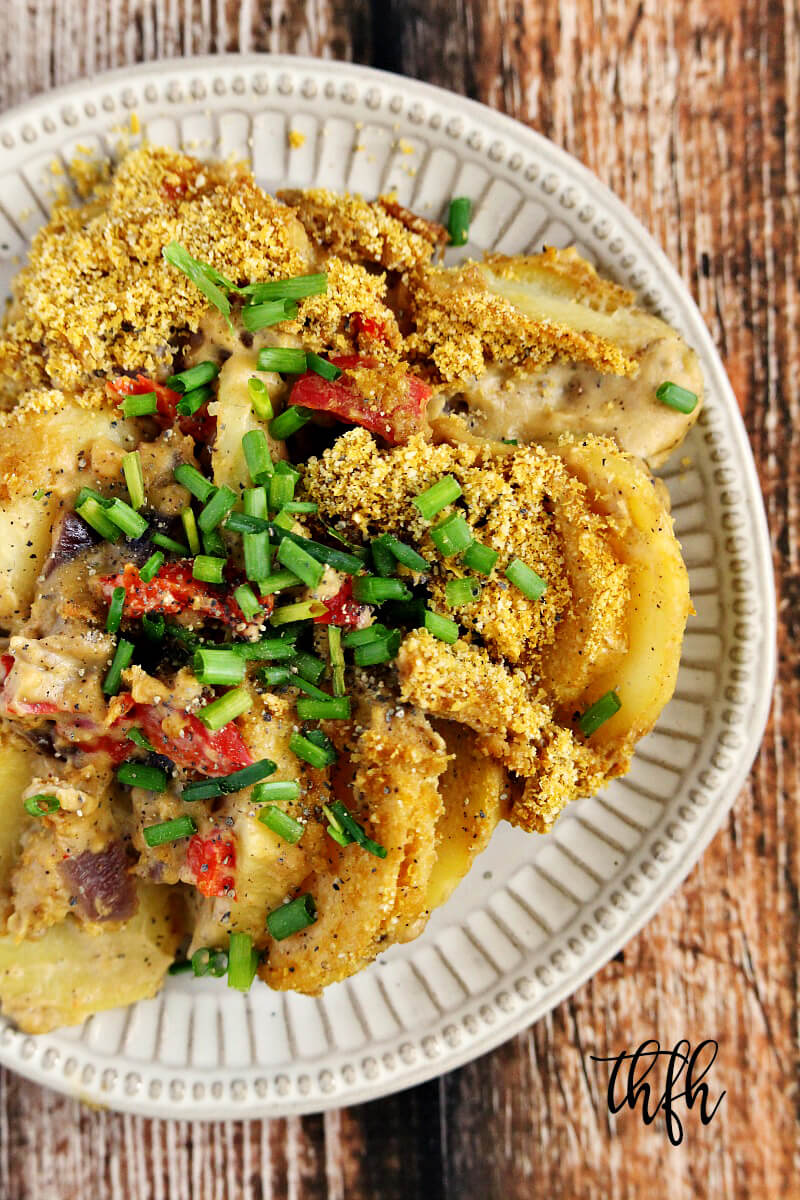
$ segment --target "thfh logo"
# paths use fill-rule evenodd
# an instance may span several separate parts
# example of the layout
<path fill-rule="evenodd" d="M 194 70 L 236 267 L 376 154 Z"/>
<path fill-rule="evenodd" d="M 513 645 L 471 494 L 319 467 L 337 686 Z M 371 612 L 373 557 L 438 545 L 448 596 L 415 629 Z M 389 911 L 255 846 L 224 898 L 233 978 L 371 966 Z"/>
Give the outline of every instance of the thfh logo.
<path fill-rule="evenodd" d="M 616 1113 L 627 1106 L 633 1111 L 641 1099 L 641 1117 L 646 1126 L 651 1124 L 662 1110 L 664 1114 L 667 1135 L 672 1145 L 680 1145 L 684 1135 L 683 1126 L 674 1106 L 682 1099 L 690 1110 L 698 1103 L 701 1124 L 710 1124 L 726 1092 L 722 1092 L 710 1108 L 709 1086 L 703 1081 L 717 1057 L 718 1043 L 710 1039 L 702 1041 L 693 1052 L 689 1040 L 681 1039 L 672 1050 L 662 1050 L 658 1041 L 650 1038 L 633 1051 L 605 1057 L 590 1055 L 595 1062 L 614 1062 L 610 1075 L 607 1095 L 609 1111 Z M 663 1090 L 659 1092 L 648 1078 L 658 1062 L 667 1059 Z M 683 1090 L 676 1091 L 683 1075 Z M 622 1076 L 622 1085 L 619 1096 L 617 1086 Z M 627 1077 L 623 1074 L 627 1064 Z"/>

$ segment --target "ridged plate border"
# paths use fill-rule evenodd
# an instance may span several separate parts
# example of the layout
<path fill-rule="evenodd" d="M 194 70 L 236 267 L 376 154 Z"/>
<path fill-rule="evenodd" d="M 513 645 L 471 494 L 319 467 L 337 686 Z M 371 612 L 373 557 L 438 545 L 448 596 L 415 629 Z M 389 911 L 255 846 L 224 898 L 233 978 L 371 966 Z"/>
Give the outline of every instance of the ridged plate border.
<path fill-rule="evenodd" d="M 522 250 L 529 245 L 573 241 L 683 332 L 702 357 L 709 399 L 686 448 L 692 465 L 671 466 L 667 476 L 699 615 L 685 646 L 677 696 L 637 755 L 632 775 L 597 798 L 573 805 L 549 839 L 536 839 L 502 830 L 469 879 L 419 939 L 317 1001 L 255 990 L 249 1001 L 205 983 L 190 990 L 176 978 L 156 1000 L 94 1018 L 78 1029 L 32 1038 L 0 1022 L 0 1062 L 35 1080 L 105 1106 L 160 1117 L 203 1118 L 278 1116 L 356 1103 L 410 1086 L 473 1059 L 541 1017 L 604 964 L 648 919 L 685 876 L 725 817 L 751 766 L 767 717 L 775 659 L 775 604 L 767 528 L 757 476 L 740 414 L 713 342 L 684 284 L 642 226 L 590 172 L 547 140 L 499 113 L 427 85 L 349 64 L 281 56 L 222 56 L 145 64 L 57 90 L 0 118 L 0 260 L 8 275 L 42 217 L 43 198 L 56 182 L 49 165 L 81 143 L 109 148 L 134 111 L 154 140 L 176 138 L 203 154 L 252 149 L 259 178 L 269 187 L 288 179 L 374 192 L 389 185 L 435 217 L 453 189 L 475 197 L 472 249 Z M 304 144 L 289 152 L 285 136 L 290 127 L 306 134 Z M 503 871 L 503 885 L 485 877 L 487 864 Z"/>

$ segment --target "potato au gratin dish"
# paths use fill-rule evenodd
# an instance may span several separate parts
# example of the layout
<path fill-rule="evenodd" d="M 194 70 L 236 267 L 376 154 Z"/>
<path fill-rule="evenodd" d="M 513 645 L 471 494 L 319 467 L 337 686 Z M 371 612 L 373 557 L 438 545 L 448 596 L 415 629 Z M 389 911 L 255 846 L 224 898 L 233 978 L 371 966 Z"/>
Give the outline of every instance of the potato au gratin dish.
<path fill-rule="evenodd" d="M 414 939 L 464 876 L 500 821 L 546 834 L 568 801 L 594 793 L 627 770 L 636 741 L 650 730 L 673 691 L 691 597 L 665 489 L 650 474 L 681 442 L 699 412 L 703 384 L 697 359 L 678 334 L 571 249 L 441 266 L 443 247 L 466 242 L 469 203 L 454 199 L 446 228 L 381 197 L 374 202 L 315 189 L 265 194 L 244 165 L 204 163 L 172 151 L 144 146 L 104 172 L 76 172 L 83 203 L 58 205 L 34 241 L 0 333 L 0 1006 L 24 1031 L 41 1032 L 156 993 L 168 972 L 227 977 L 228 986 L 247 991 L 257 976 L 270 987 L 312 994 L 357 972 L 391 944 Z"/>

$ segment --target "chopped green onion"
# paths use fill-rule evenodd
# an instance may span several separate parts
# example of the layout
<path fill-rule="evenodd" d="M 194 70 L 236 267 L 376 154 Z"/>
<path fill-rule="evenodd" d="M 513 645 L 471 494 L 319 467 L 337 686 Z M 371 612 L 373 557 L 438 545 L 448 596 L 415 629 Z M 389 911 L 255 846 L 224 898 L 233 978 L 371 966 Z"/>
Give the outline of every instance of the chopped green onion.
<path fill-rule="evenodd" d="M 319 585 L 325 570 L 324 565 L 318 562 L 299 545 L 287 539 L 283 539 L 278 546 L 277 559 L 284 567 L 290 570 L 310 588 L 315 588 Z"/>
<path fill-rule="evenodd" d="M 474 540 L 464 552 L 462 562 L 468 568 L 486 576 L 490 575 L 499 556 L 497 551 Z"/>
<path fill-rule="evenodd" d="M 416 572 L 425 572 L 430 570 L 430 563 L 415 550 L 389 533 L 386 537 L 386 544 L 393 557 L 401 564 Z"/>
<path fill-rule="evenodd" d="M 213 495 L 217 489 L 209 480 L 205 478 L 197 468 L 190 464 L 182 463 L 173 472 L 176 481 L 183 486 L 204 505 Z"/>
<path fill-rule="evenodd" d="M 254 429 L 247 432 L 242 438 L 242 445 L 249 473 L 254 482 L 259 482 L 259 476 L 266 472 L 271 475 L 274 469 L 266 436 L 262 429 Z"/>
<path fill-rule="evenodd" d="M 280 591 L 295 587 L 301 582 L 292 572 L 285 570 L 271 573 L 264 578 L 258 581 L 259 591 L 262 596 L 270 595 Z"/>
<path fill-rule="evenodd" d="M 117 695 L 121 682 L 121 674 L 131 663 L 134 650 L 133 643 L 121 637 L 118 643 L 111 665 L 102 686 L 105 695 Z"/>
<path fill-rule="evenodd" d="M 341 846 L 345 847 L 352 844 L 352 840 L 346 835 L 342 833 L 340 829 L 332 823 L 327 826 L 327 833 Z M 327 806 L 323 806 L 323 809 L 327 809 Z"/>
<path fill-rule="evenodd" d="M 305 678 L 297 671 L 294 663 L 290 664 L 291 680 L 292 685 L 309 696 L 316 699 L 324 701 L 330 700 L 331 696 L 326 692 Z"/>
<path fill-rule="evenodd" d="M 190 393 L 194 390 L 211 383 L 219 374 L 220 368 L 216 363 L 206 360 L 167 379 L 166 386 L 172 390 L 182 394 Z"/>
<path fill-rule="evenodd" d="M 222 281 L 222 277 L 209 265 L 194 258 L 178 242 L 172 241 L 162 249 L 163 256 L 167 262 L 181 271 L 205 296 L 208 301 L 222 313 L 229 327 L 233 329 L 230 317 L 231 307 L 229 299 L 217 284 L 217 280 Z"/>
<path fill-rule="evenodd" d="M 182 816 L 177 818 L 143 828 L 142 832 L 146 843 L 150 848 L 167 843 L 190 836 L 196 832 L 195 822 L 188 816 Z"/>
<path fill-rule="evenodd" d="M 387 600 L 407 600 L 411 598 L 412 593 L 400 579 L 386 579 L 367 575 L 356 577 L 353 582 L 353 598 L 358 602 L 375 605 L 380 604 Z"/>
<path fill-rule="evenodd" d="M 303 349 L 276 347 L 268 347 L 259 351 L 257 365 L 259 370 L 290 374 L 303 374 L 306 369 L 306 353 Z"/>
<path fill-rule="evenodd" d="M 672 382 L 666 381 L 660 385 L 656 391 L 656 397 L 663 404 L 683 414 L 689 414 L 693 412 L 698 402 L 698 397 L 695 393 Z"/>
<path fill-rule="evenodd" d="M 278 637 L 259 640 L 255 642 L 245 642 L 231 644 L 227 651 L 249 661 L 274 661 L 287 660 L 294 657 L 295 651 L 292 641 Z"/>
<path fill-rule="evenodd" d="M 330 547 L 289 531 L 276 531 L 276 535 L 283 538 L 287 538 L 299 545 L 318 561 L 343 573 L 353 575 L 362 570 L 364 565 L 361 559 L 355 555 Z"/>
<path fill-rule="evenodd" d="M 145 634 L 150 640 L 159 641 L 163 639 L 165 632 L 165 619 L 162 613 L 152 614 L 145 613 L 142 617 L 142 626 Z"/>
<path fill-rule="evenodd" d="M 472 201 L 466 197 L 454 197 L 450 204 L 448 218 L 448 228 L 451 246 L 462 246 L 468 243 L 469 236 L 469 228 L 472 210 Z"/>
<path fill-rule="evenodd" d="M 307 423 L 313 415 L 312 411 L 299 405 L 291 405 L 269 423 L 269 429 L 270 435 L 277 440 L 284 440 L 295 433 Z"/>
<path fill-rule="evenodd" d="M 375 856 L 382 858 L 387 857 L 387 851 L 385 847 L 374 841 L 367 836 L 363 827 L 352 815 L 341 801 L 336 801 L 330 805 L 330 810 L 339 828 L 355 843 Z"/>
<path fill-rule="evenodd" d="M 224 582 L 224 571 L 227 559 L 202 554 L 195 557 L 193 561 L 193 578 L 207 583 L 220 584 Z"/>
<path fill-rule="evenodd" d="M 104 497 L 98 492 L 88 487 L 82 486 L 76 498 L 75 503 L 76 509 L 82 505 L 87 498 L 92 498 L 104 509 L 108 508 L 112 503 L 112 499 Z"/>
<path fill-rule="evenodd" d="M 149 582 L 157 575 L 165 560 L 165 555 L 160 551 L 155 551 L 147 560 L 141 568 L 139 573 L 141 582 Z"/>
<path fill-rule="evenodd" d="M 270 533 L 271 523 L 265 518 L 245 512 L 233 511 L 226 520 L 224 527 L 228 531 L 243 534 Z M 247 494 L 266 489 L 262 488 L 256 489 L 251 488 L 244 491 L 245 507 L 247 507 Z"/>
<path fill-rule="evenodd" d="M 459 513 L 452 513 L 441 521 L 430 530 L 430 537 L 439 551 L 444 557 L 450 557 L 467 549 L 473 540 L 472 532 L 466 520 Z"/>
<path fill-rule="evenodd" d="M 25 799 L 23 805 L 26 811 L 33 817 L 43 817 L 51 814 L 60 809 L 60 802 L 56 796 L 47 794 L 36 794 Z"/>
<path fill-rule="evenodd" d="M 223 485 L 213 495 L 199 514 L 197 521 L 200 530 L 206 532 L 216 529 L 233 508 L 237 501 L 237 495 L 228 487 Z"/>
<path fill-rule="evenodd" d="M 265 758 L 235 772 L 216 778 L 224 794 L 232 793 L 253 785 L 273 774 L 277 769 L 277 764 L 272 760 Z"/>
<path fill-rule="evenodd" d="M 324 768 L 336 761 L 336 753 L 333 749 L 318 745 L 307 736 L 295 732 L 290 736 L 289 748 L 297 757 L 318 769 Z"/>
<path fill-rule="evenodd" d="M 297 652 L 292 665 L 303 678 L 315 684 L 321 679 L 326 670 L 326 664 L 324 660 L 312 654 L 305 652 Z"/>
<path fill-rule="evenodd" d="M 292 682 L 293 677 L 289 669 L 285 667 L 276 666 L 264 668 L 259 672 L 259 677 L 266 687 L 272 691 L 276 688 L 285 686 Z"/>
<path fill-rule="evenodd" d="M 296 482 L 292 476 L 282 473 L 275 472 L 271 477 L 269 483 L 269 506 L 272 511 L 277 511 L 293 499 Z"/>
<path fill-rule="evenodd" d="M 300 841 L 305 829 L 304 825 L 274 805 L 270 805 L 257 815 L 259 821 L 289 844 L 295 844 Z"/>
<path fill-rule="evenodd" d="M 122 459 L 122 469 L 131 504 L 134 510 L 138 510 L 144 506 L 145 498 L 142 464 L 140 452 L 136 450 L 125 454 Z"/>
<path fill-rule="evenodd" d="M 185 802 L 193 802 L 205 799 L 210 799 L 222 795 L 223 791 L 222 787 L 217 778 L 198 781 L 186 785 L 182 790 L 181 797 Z"/>
<path fill-rule="evenodd" d="M 184 394 L 178 402 L 176 406 L 176 412 L 182 416 L 190 416 L 194 414 L 215 395 L 210 385 L 204 385 Z"/>
<path fill-rule="evenodd" d="M 168 623 L 166 630 L 171 638 L 175 639 L 188 654 L 193 654 L 197 648 L 203 644 L 202 639 L 191 629 L 186 628 L 175 623 Z"/>
<path fill-rule="evenodd" d="M 35 501 L 39 501 L 43 499 L 48 494 L 44 488 L 39 487 L 33 492 L 32 496 Z"/>
<path fill-rule="evenodd" d="M 502 443 L 514 446 L 520 445 L 518 439 L 514 438 L 502 438 Z"/>
<path fill-rule="evenodd" d="M 187 506 L 181 510 L 181 519 L 186 535 L 190 553 L 194 555 L 199 553 L 201 548 L 199 535 L 195 517 L 193 510 Z"/>
<path fill-rule="evenodd" d="M 402 638 L 401 631 L 391 631 L 387 635 L 356 646 L 354 650 L 354 662 L 357 667 L 364 667 L 381 664 L 392 660 L 396 657 Z"/>
<path fill-rule="evenodd" d="M 122 412 L 124 417 L 129 418 L 151 415 L 157 412 L 157 399 L 155 391 L 150 393 L 126 395 L 122 402 Z"/>
<path fill-rule="evenodd" d="M 105 509 L 106 516 L 127 536 L 134 539 L 139 538 L 145 533 L 148 527 L 148 522 L 127 503 L 117 498 Z"/>
<path fill-rule="evenodd" d="M 546 592 L 547 584 L 537 573 L 518 558 L 514 558 L 509 564 L 504 573 L 507 579 L 517 587 L 531 600 L 539 599 Z"/>
<path fill-rule="evenodd" d="M 255 977 L 258 965 L 258 952 L 253 948 L 251 935 L 243 932 L 238 931 L 230 933 L 228 956 L 228 973 L 227 986 L 243 992 L 249 991 Z"/>
<path fill-rule="evenodd" d="M 345 681 L 344 676 L 345 662 L 342 644 L 342 633 L 341 628 L 335 625 L 328 625 L 328 646 L 333 692 L 335 696 L 339 697 L 345 695 Z"/>
<path fill-rule="evenodd" d="M 248 381 L 248 390 L 253 410 L 256 416 L 261 420 L 268 421 L 272 419 L 274 414 L 271 398 L 268 390 L 264 382 L 253 375 Z"/>
<path fill-rule="evenodd" d="M 370 548 L 371 556 L 375 571 L 379 577 L 388 577 L 396 574 L 396 560 L 389 548 L 388 542 L 389 534 L 384 534 L 371 541 Z"/>
<path fill-rule="evenodd" d="M 318 512 L 318 505 L 316 502 L 304 501 L 291 501 L 282 506 L 281 511 L 292 514 L 309 514 Z"/>
<path fill-rule="evenodd" d="M 332 382 L 339 378 L 342 374 L 342 370 L 327 360 L 314 353 L 309 351 L 306 355 L 308 369 L 309 369 L 327 381 Z"/>
<path fill-rule="evenodd" d="M 362 629 L 356 629 L 345 634 L 343 638 L 343 645 L 347 648 L 353 648 L 387 636 L 391 632 L 385 625 L 376 622 Z"/>
<path fill-rule="evenodd" d="M 188 547 L 184 544 L 161 533 L 157 532 L 150 537 L 152 543 L 170 552 L 186 556 L 188 553 Z"/>
<path fill-rule="evenodd" d="M 126 735 L 127 739 L 133 742 L 136 746 L 149 752 L 154 752 L 155 748 L 153 746 L 140 729 L 133 727 L 127 731 Z"/>
<path fill-rule="evenodd" d="M 445 596 L 447 604 L 453 607 L 460 607 L 472 603 L 479 597 L 481 590 L 480 584 L 473 580 L 465 578 L 449 579 L 445 585 Z"/>
<path fill-rule="evenodd" d="M 263 803 L 292 802 L 299 799 L 301 792 L 299 783 L 293 779 L 284 781 L 272 781 L 259 783 L 252 789 L 251 800 L 255 803 Z"/>
<path fill-rule="evenodd" d="M 193 670 L 199 681 L 206 685 L 234 686 L 244 681 L 246 666 L 244 658 L 225 649 L 202 648 L 196 651 L 193 658 Z"/>
<path fill-rule="evenodd" d="M 267 300 L 284 299 L 298 300 L 306 297 L 325 294 L 327 290 L 327 275 L 323 273 L 294 277 L 287 279 L 252 283 L 242 290 L 250 295 L 258 302 Z"/>
<path fill-rule="evenodd" d="M 168 975 L 174 976 L 186 973 L 192 970 L 192 964 L 191 960 L 185 959 L 179 959 L 170 964 L 167 971 Z"/>
<path fill-rule="evenodd" d="M 264 487 L 245 489 L 243 498 L 244 514 L 231 514 L 231 516 L 242 516 L 256 519 L 265 523 L 266 527 L 258 532 L 246 532 L 243 536 L 243 545 L 245 572 L 247 578 L 258 582 L 270 574 L 270 548 L 268 526 L 264 521 L 267 514 L 267 495 Z M 269 453 L 266 449 L 267 458 L 269 458 Z M 230 519 L 226 527 L 230 527 Z M 266 448 L 266 438 L 263 443 Z"/>
<path fill-rule="evenodd" d="M 226 559 L 226 545 L 219 528 L 203 531 L 201 535 L 203 552 L 205 555 L 214 558 Z"/>
<path fill-rule="evenodd" d="M 253 701 L 251 696 L 241 687 L 237 687 L 199 709 L 196 714 L 198 718 L 210 731 L 214 733 L 251 708 Z"/>
<path fill-rule="evenodd" d="M 412 498 L 412 502 L 425 520 L 430 520 L 440 511 L 462 495 L 462 488 L 453 476 L 447 475 L 417 496 Z"/>
<path fill-rule="evenodd" d="M 344 696 L 340 697 L 332 697 L 325 700 L 314 698 L 299 698 L 296 705 L 298 717 L 303 721 L 323 719 L 342 720 L 349 719 L 351 714 L 351 705 L 349 697 Z"/>
<path fill-rule="evenodd" d="M 247 584 L 243 584 L 235 588 L 233 595 L 247 621 L 253 621 L 258 615 L 262 614 L 263 610 L 251 587 Z"/>
<path fill-rule="evenodd" d="M 588 738 L 595 732 L 621 709 L 621 702 L 616 691 L 611 690 L 602 696 L 581 715 L 578 722 L 581 732 Z"/>
<path fill-rule="evenodd" d="M 123 614 L 126 595 L 126 589 L 121 586 L 114 588 L 107 616 L 106 625 L 106 630 L 111 633 L 116 633 L 120 626 Z"/>
<path fill-rule="evenodd" d="M 76 512 L 81 518 L 106 540 L 115 543 L 121 535 L 121 531 L 116 524 L 111 521 L 107 515 L 106 508 L 91 496 L 76 505 Z"/>
<path fill-rule="evenodd" d="M 281 940 L 311 925 L 316 921 L 317 913 L 313 898 L 310 893 L 306 893 L 283 905 L 267 915 L 266 920 L 267 929 L 275 940 Z"/>
<path fill-rule="evenodd" d="M 459 627 L 457 622 L 426 609 L 424 617 L 424 626 L 432 636 L 448 644 L 454 644 L 459 638 Z"/>
<path fill-rule="evenodd" d="M 165 792 L 167 787 L 167 776 L 165 771 L 158 767 L 132 762 L 126 762 L 119 767 L 116 774 L 116 779 L 121 783 L 133 787 L 138 787 L 152 792 L 161 793 Z"/>
<path fill-rule="evenodd" d="M 325 605 L 320 601 L 312 600 L 284 606 L 273 611 L 269 619 L 271 625 L 276 626 L 296 621 L 313 620 L 318 617 L 325 615 L 328 611 Z"/>
<path fill-rule="evenodd" d="M 227 972 L 229 963 L 229 956 L 226 951 L 214 949 L 210 947 L 201 947 L 193 953 L 189 964 L 195 976 L 201 978 L 209 975 L 213 977 L 220 978 Z"/>
<path fill-rule="evenodd" d="M 241 321 L 247 331 L 254 333 L 265 328 L 290 320 L 295 320 L 299 312 L 296 303 L 287 299 L 281 299 L 246 305 L 241 309 Z M 259 369 L 266 369 L 261 366 L 259 354 Z"/>

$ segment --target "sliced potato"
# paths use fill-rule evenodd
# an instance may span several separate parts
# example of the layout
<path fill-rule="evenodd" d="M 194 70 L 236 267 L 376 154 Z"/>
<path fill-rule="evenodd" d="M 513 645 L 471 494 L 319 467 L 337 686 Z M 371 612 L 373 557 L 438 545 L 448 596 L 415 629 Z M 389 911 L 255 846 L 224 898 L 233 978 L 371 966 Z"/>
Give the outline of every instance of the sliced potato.
<path fill-rule="evenodd" d="M 4 733 L 0 742 L 0 919 L 4 916 L 5 902 L 12 870 L 15 864 L 20 836 L 25 825 L 31 821 L 23 806 L 22 796 L 35 774 L 36 753 L 21 743 L 11 739 Z"/>
<path fill-rule="evenodd" d="M 654 480 L 638 461 L 606 440 L 590 439 L 581 442 L 563 438 L 554 448 L 570 470 L 588 487 L 590 505 L 608 517 L 611 540 L 617 557 L 629 567 L 628 646 L 612 663 L 605 662 L 584 691 L 579 705 L 583 710 L 610 689 L 617 690 L 622 708 L 593 735 L 591 744 L 598 749 L 622 740 L 633 743 L 650 730 L 675 689 L 685 623 L 692 610 L 688 576 L 670 516 L 662 502 Z"/>
<path fill-rule="evenodd" d="M 271 394 L 283 388 L 280 377 L 270 372 L 256 371 L 256 350 L 245 350 L 239 347 L 224 364 L 219 374 L 217 399 L 209 405 L 209 411 L 217 416 L 217 432 L 212 455 L 213 481 L 219 486 L 226 485 L 238 494 L 243 488 L 252 486 L 242 446 L 242 437 L 251 430 L 260 429 L 265 433 L 273 460 L 286 457 L 285 444 L 270 437 L 267 427 L 254 413 L 248 390 L 248 380 L 252 377 L 260 378 Z"/>
<path fill-rule="evenodd" d="M 469 729 L 454 722 L 436 721 L 435 727 L 446 743 L 448 754 L 453 755 L 439 783 L 444 810 L 436 826 L 436 859 L 427 885 L 427 905 L 430 910 L 444 904 L 470 869 L 476 856 L 487 846 L 496 826 L 507 813 L 507 806 L 504 796 L 506 773 L 502 765 L 478 750 L 474 733 Z"/>
<path fill-rule="evenodd" d="M 138 1001 L 156 995 L 181 939 L 181 924 L 174 909 L 175 897 L 169 890 L 151 885 L 138 884 L 139 907 L 135 916 L 120 929 L 92 936 L 70 918 L 51 928 L 40 939 L 18 942 L 7 936 L 0 938 L 0 1004 L 4 1013 L 26 1033 L 43 1033 L 63 1025 L 77 1024 L 93 1013 Z"/>
<path fill-rule="evenodd" d="M 130 423 L 119 419 L 113 412 L 89 409 L 65 401 L 58 411 L 26 412 L 24 403 L 6 419 L 2 433 L 0 453 L 0 625 L 15 633 L 27 617 L 39 572 L 50 548 L 53 523 L 58 512 L 83 483 L 96 486 L 96 481 L 86 470 L 80 474 L 78 460 L 97 438 L 105 437 L 129 449 L 133 443 Z"/>

